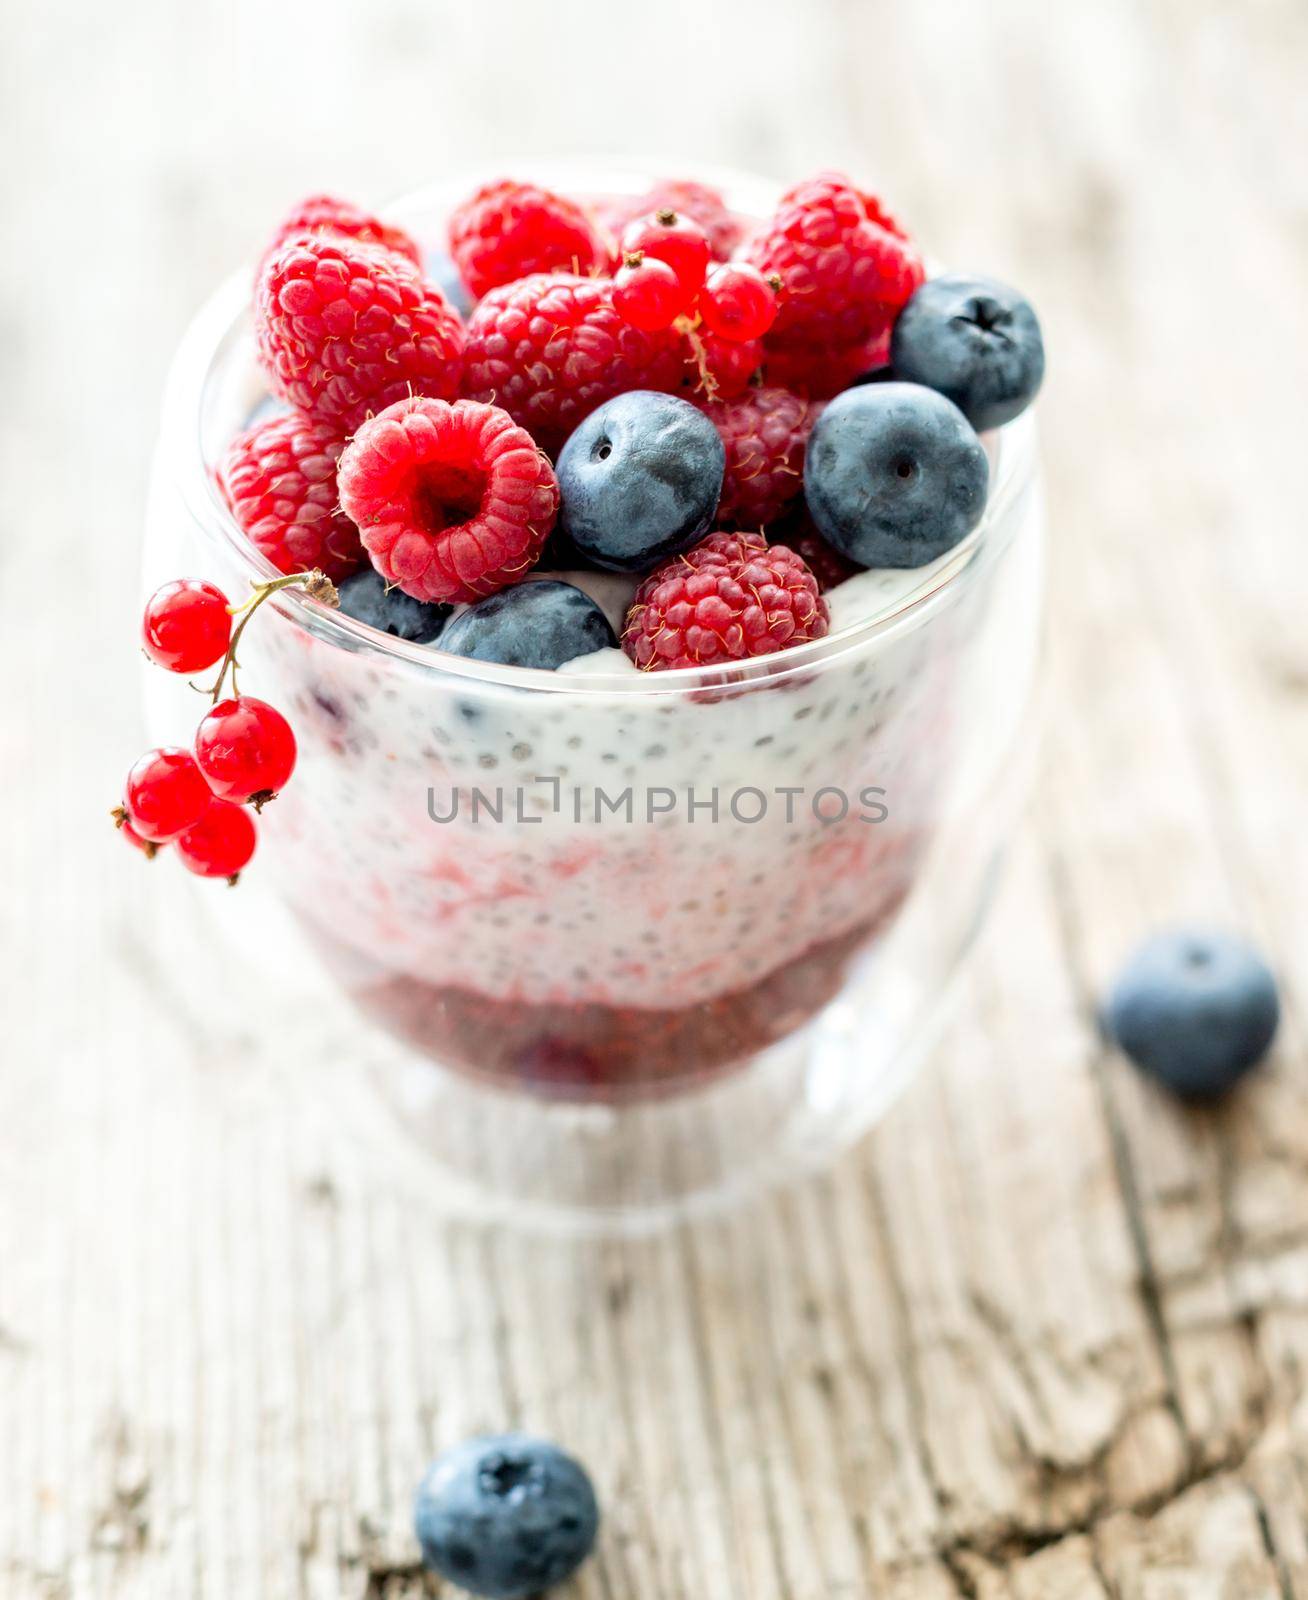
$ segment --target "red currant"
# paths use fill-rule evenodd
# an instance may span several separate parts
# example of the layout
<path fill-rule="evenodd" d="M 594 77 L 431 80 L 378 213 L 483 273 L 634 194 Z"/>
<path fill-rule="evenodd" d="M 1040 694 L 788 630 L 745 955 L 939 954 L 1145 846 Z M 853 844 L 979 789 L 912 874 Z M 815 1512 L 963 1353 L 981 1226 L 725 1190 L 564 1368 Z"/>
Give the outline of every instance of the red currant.
<path fill-rule="evenodd" d="M 285 717 L 271 705 L 248 695 L 220 702 L 202 719 L 195 737 L 194 756 L 211 792 L 224 800 L 238 803 L 253 800 L 257 807 L 284 787 L 293 772 L 297 753 L 295 737 Z"/>
<path fill-rule="evenodd" d="M 744 342 L 762 337 L 774 323 L 778 310 L 777 292 L 779 285 L 748 264 L 732 262 L 715 265 L 708 273 L 705 286 L 699 297 L 698 306 L 703 323 L 713 333 L 730 342 Z"/>
<path fill-rule="evenodd" d="M 123 805 L 134 831 L 143 839 L 156 844 L 169 842 L 199 819 L 210 799 L 210 791 L 200 770 L 190 752 L 171 746 L 147 752 L 130 770 L 125 784 Z"/>
<path fill-rule="evenodd" d="M 145 838 L 137 832 L 130 821 L 124 816 L 117 819 L 120 833 L 135 848 L 143 853 L 147 859 L 153 859 L 160 848 L 159 844 Z"/>
<path fill-rule="evenodd" d="M 213 797 L 199 820 L 176 840 L 175 852 L 187 870 L 202 877 L 225 878 L 232 884 L 253 856 L 257 841 L 257 832 L 254 819 L 240 806 Z"/>
<path fill-rule="evenodd" d="M 178 579 L 164 585 L 151 596 L 145 607 L 142 634 L 145 651 L 153 662 L 173 672 L 190 673 L 205 670 L 223 657 L 229 646 L 232 623 L 226 596 L 212 584 L 198 579 Z"/>
<path fill-rule="evenodd" d="M 704 282 L 711 255 L 710 241 L 704 230 L 692 220 L 669 209 L 663 209 L 629 223 L 622 236 L 623 255 L 642 254 L 645 258 L 663 261 L 673 269 L 683 289 L 685 298 L 680 310 L 688 310 Z"/>
<path fill-rule="evenodd" d="M 632 326 L 645 331 L 657 331 L 668 328 L 685 307 L 685 293 L 672 267 L 656 259 L 630 255 L 615 277 L 612 297 L 615 310 Z"/>

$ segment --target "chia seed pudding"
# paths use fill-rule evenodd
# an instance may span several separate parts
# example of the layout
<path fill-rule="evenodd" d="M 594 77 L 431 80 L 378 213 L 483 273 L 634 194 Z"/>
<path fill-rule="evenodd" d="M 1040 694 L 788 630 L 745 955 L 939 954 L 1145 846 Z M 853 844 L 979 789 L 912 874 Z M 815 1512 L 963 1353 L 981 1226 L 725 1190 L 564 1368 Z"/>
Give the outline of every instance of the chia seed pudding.
<path fill-rule="evenodd" d="M 977 706 L 1031 673 L 1026 610 L 1039 559 L 1017 535 L 1034 512 L 1029 482 L 1014 482 L 1008 437 L 1019 421 L 985 438 L 992 465 L 989 510 L 971 537 L 926 568 L 859 572 L 827 593 L 831 630 L 824 640 L 728 669 L 642 674 L 620 649 L 599 650 L 550 673 L 457 660 L 430 646 L 403 645 L 292 596 L 278 597 L 242 645 L 241 676 L 289 716 L 300 748 L 295 780 L 260 817 L 260 870 L 270 875 L 339 983 L 364 1012 L 437 1062 L 503 1085 L 574 1100 L 643 1097 L 698 1086 L 812 1023 L 892 930 L 943 827 L 981 784 L 988 757 Z M 231 434 L 256 403 L 248 350 L 242 368 L 210 405 L 205 429 Z M 555 574 L 591 593 L 619 629 L 636 580 L 591 572 Z M 214 549 L 192 522 L 179 536 L 185 558 L 212 572 Z M 235 529 L 223 557 L 235 595 L 242 563 Z M 194 715 L 181 685 L 168 690 L 179 715 Z M 178 533 L 172 533 L 167 562 L 179 567 Z M 211 490 L 205 518 L 223 514 Z"/>
<path fill-rule="evenodd" d="M 262 815 L 261 859 L 343 985 L 366 1012 L 442 1063 L 555 1093 L 619 1094 L 661 1089 L 740 1062 L 806 1023 L 840 992 L 851 964 L 890 928 L 940 823 L 967 729 L 959 726 L 968 676 L 985 654 L 988 583 L 952 595 L 948 584 L 886 631 L 860 639 L 861 628 L 934 580 L 924 571 L 862 573 L 832 591 L 832 653 L 810 665 L 773 657 L 769 676 L 688 688 L 651 680 L 616 650 L 595 652 L 526 689 L 481 673 L 454 676 L 433 650 L 428 671 L 399 655 L 344 647 L 292 626 L 251 629 L 242 670 L 290 715 L 300 744 L 296 780 Z"/>

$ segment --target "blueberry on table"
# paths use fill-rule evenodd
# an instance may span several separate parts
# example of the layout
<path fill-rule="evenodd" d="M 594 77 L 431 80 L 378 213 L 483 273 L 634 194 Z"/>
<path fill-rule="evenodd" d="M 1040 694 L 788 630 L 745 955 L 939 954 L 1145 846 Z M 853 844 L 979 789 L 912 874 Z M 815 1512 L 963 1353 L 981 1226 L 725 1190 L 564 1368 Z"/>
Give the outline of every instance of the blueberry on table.
<path fill-rule="evenodd" d="M 716 427 L 701 409 L 678 397 L 635 389 L 615 397 L 591 413 L 569 437 L 558 458 L 557 471 L 560 493 L 560 526 L 585 559 L 599 567 L 620 572 L 645 572 L 695 544 L 708 531 L 721 493 L 726 452 Z"/>
<path fill-rule="evenodd" d="M 1129 958 L 1108 995 L 1103 1018 L 1107 1033 L 1140 1068 L 1184 1098 L 1212 1099 L 1226 1092 L 1263 1057 L 1272 1041 L 1280 1018 L 1276 982 L 1264 959 L 1246 940 L 1220 931 L 1191 927 L 1162 932 L 1145 941 Z"/>
<path fill-rule="evenodd" d="M 525 1600 L 567 1579 L 590 1554 L 598 1530 L 599 1510 L 590 1478 L 579 1464 L 554 1445 L 519 1433 L 471 1440 L 446 1452 L 433 1463 L 418 1488 L 413 1521 L 425 1563 L 445 1578 L 488 1600 Z"/>
<path fill-rule="evenodd" d="M 451 612 L 451 606 L 426 603 L 416 599 L 397 587 L 388 587 L 382 575 L 369 566 L 338 585 L 340 609 L 344 614 L 400 639 L 415 643 L 432 643 L 438 638 Z"/>
<path fill-rule="evenodd" d="M 550 670 L 578 657 L 617 644 L 616 637 L 602 609 L 580 589 L 558 580 L 542 579 L 523 582 L 470 605 L 452 618 L 441 635 L 441 650 L 471 659 Z"/>
<path fill-rule="evenodd" d="M 809 436 L 803 481 L 807 506 L 820 532 L 837 551 L 862 568 L 915 568 L 934 560 L 960 542 L 978 524 L 985 509 L 990 465 L 974 429 L 954 404 L 932 390 L 915 384 L 892 382 L 847 389 L 826 406 Z"/>
<path fill-rule="evenodd" d="M 993 280 L 950 274 L 924 283 L 902 309 L 891 334 L 891 366 L 897 378 L 929 386 L 954 402 L 978 431 L 998 427 L 1020 414 L 1035 396 L 1043 380 L 1045 361 L 1041 329 L 1030 303 L 1018 292 Z"/>

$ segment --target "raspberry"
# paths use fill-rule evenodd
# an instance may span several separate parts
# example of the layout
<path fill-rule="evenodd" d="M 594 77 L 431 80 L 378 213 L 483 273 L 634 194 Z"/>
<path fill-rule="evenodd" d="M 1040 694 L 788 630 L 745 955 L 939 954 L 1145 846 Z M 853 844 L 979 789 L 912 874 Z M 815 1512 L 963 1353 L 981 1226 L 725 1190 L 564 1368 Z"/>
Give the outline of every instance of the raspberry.
<path fill-rule="evenodd" d="M 616 234 L 621 234 L 628 223 L 649 213 L 668 210 L 688 218 L 700 226 L 708 236 L 714 257 L 722 261 L 729 257 L 741 238 L 741 225 L 729 210 L 720 191 L 692 180 L 659 180 L 646 194 L 634 199 L 617 201 L 605 208 L 605 220 Z"/>
<path fill-rule="evenodd" d="M 448 223 L 450 252 L 468 289 L 478 300 L 490 290 L 540 272 L 565 271 L 583 275 L 605 271 L 611 258 L 610 246 L 584 210 L 573 201 L 533 185 L 503 180 L 484 186 L 453 212 Z"/>
<path fill-rule="evenodd" d="M 824 345 L 833 350 L 859 346 L 886 327 L 925 277 L 921 260 L 906 236 L 875 197 L 859 191 L 841 174 L 823 173 L 788 190 L 773 217 L 749 243 L 745 258 L 767 275 L 780 275 L 784 290 L 769 346 Z"/>
<path fill-rule="evenodd" d="M 866 373 L 889 365 L 890 331 L 888 326 L 863 345 L 833 350 L 801 343 L 791 347 L 775 347 L 769 340 L 764 368 L 764 382 L 786 388 L 813 399 L 827 399 L 847 388 Z"/>
<path fill-rule="evenodd" d="M 411 393 L 449 399 L 458 392 L 464 331 L 457 313 L 409 260 L 381 247 L 343 238 L 299 236 L 288 241 L 265 265 L 257 289 L 255 323 L 260 358 L 277 393 L 337 437 L 345 437 L 371 415 Z"/>
<path fill-rule="evenodd" d="M 688 553 L 672 560 L 645 579 L 637 589 L 623 635 L 623 648 L 640 669 L 653 670 L 715 665 L 771 653 L 825 636 L 830 618 L 814 575 L 796 553 L 782 545 L 768 546 L 762 535 L 717 532 Z"/>
<path fill-rule="evenodd" d="M 352 238 L 397 252 L 418 265 L 422 264 L 419 246 L 404 230 L 386 223 L 350 202 L 328 194 L 314 194 L 303 199 L 285 216 L 275 231 L 260 261 L 260 271 L 270 256 L 292 237 L 304 234 Z"/>
<path fill-rule="evenodd" d="M 709 405 L 704 408 L 722 436 L 726 452 L 726 467 L 717 514 L 718 523 L 725 527 L 759 529 L 776 520 L 802 491 L 805 444 L 819 408 L 782 389 L 759 387 L 732 401 Z"/>
<path fill-rule="evenodd" d="M 336 583 L 361 567 L 364 557 L 358 530 L 338 508 L 337 461 L 342 447 L 333 434 L 293 413 L 268 419 L 238 436 L 230 446 L 220 472 L 221 485 L 234 516 L 258 550 L 283 574 L 319 569 Z"/>
<path fill-rule="evenodd" d="M 781 531 L 786 544 L 802 558 L 817 578 L 820 592 L 825 594 L 862 570 L 831 546 L 816 528 L 805 510 L 796 518 L 793 526 L 788 525 Z"/>
<path fill-rule="evenodd" d="M 646 332 L 629 325 L 614 307 L 611 283 L 566 274 L 539 274 L 491 291 L 476 308 L 469 323 L 465 360 L 464 394 L 472 399 L 500 406 L 553 456 L 579 421 L 607 399 L 634 387 L 674 393 L 682 383 L 683 352 L 681 339 L 673 330 Z"/>
<path fill-rule="evenodd" d="M 374 567 L 389 581 L 423 602 L 467 601 L 491 594 L 517 579 L 536 562 L 558 512 L 558 487 L 552 470 L 530 436 L 499 407 L 464 400 L 452 404 L 420 397 L 398 403 L 362 427 L 342 456 L 339 481 L 342 503 L 358 523 Z"/>

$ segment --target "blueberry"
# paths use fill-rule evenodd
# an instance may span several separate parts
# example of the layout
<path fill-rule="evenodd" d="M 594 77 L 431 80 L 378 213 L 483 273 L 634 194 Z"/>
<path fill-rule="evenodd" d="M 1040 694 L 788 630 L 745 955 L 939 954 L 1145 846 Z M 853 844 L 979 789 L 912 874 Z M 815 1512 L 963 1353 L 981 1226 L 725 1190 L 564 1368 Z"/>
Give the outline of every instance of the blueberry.
<path fill-rule="evenodd" d="M 977 430 L 996 428 L 1020 414 L 1035 396 L 1044 376 L 1045 359 L 1040 325 L 1029 302 L 1016 291 L 993 280 L 954 275 L 929 280 L 919 288 L 900 313 L 892 333 L 891 362 L 897 377 L 933 388 L 954 402 Z"/>
<path fill-rule="evenodd" d="M 439 641 L 441 649 L 457 655 L 516 666 L 554 669 L 575 658 L 618 643 L 615 634 L 601 608 L 579 589 L 562 581 L 544 580 L 523 582 L 477 602 L 452 618 Z"/>
<path fill-rule="evenodd" d="M 898 381 L 855 387 L 840 393 L 823 411 L 810 435 L 805 462 L 805 495 L 813 520 L 831 545 L 860 567 L 911 568 L 927 564 L 957 544 L 978 523 L 984 510 L 989 478 L 988 460 L 974 430 L 955 405 L 930 389 Z"/>
<path fill-rule="evenodd" d="M 578 550 L 563 530 L 557 524 L 547 538 L 536 564 L 536 571 L 598 571 L 591 560 Z"/>
<path fill-rule="evenodd" d="M 244 426 L 249 429 L 289 413 L 290 407 L 279 398 L 268 394 L 263 394 L 247 416 Z"/>
<path fill-rule="evenodd" d="M 1279 1004 L 1275 980 L 1265 961 L 1247 941 L 1222 931 L 1190 927 L 1160 933 L 1147 940 L 1131 956 L 1114 983 L 1103 1011 L 1106 1031 L 1136 1064 L 1182 1097 L 1212 1099 L 1230 1089 L 1266 1053 L 1278 1026 Z"/>
<path fill-rule="evenodd" d="M 463 281 L 456 265 L 450 256 L 442 250 L 434 249 L 424 255 L 422 266 L 423 275 L 437 286 L 465 321 L 472 313 L 475 302 Z"/>
<path fill-rule="evenodd" d="M 566 1580 L 590 1554 L 598 1530 L 599 1510 L 589 1477 L 577 1462 L 550 1443 L 518 1434 L 471 1440 L 446 1452 L 432 1464 L 419 1486 L 415 1501 L 415 1528 L 425 1563 L 446 1579 L 490 1600 L 523 1600 Z"/>
<path fill-rule="evenodd" d="M 699 541 L 710 526 L 720 496 L 725 466 L 725 448 L 717 429 L 705 413 L 684 399 L 639 389 L 621 394 L 592 412 L 570 436 L 559 455 L 557 469 L 561 498 L 560 526 L 589 563 L 615 572 L 645 572 Z"/>
<path fill-rule="evenodd" d="M 432 643 L 441 634 L 452 607 L 421 602 L 395 587 L 388 588 L 384 579 L 375 569 L 368 567 L 345 580 L 338 586 L 341 612 L 392 636 L 414 643 Z"/>

